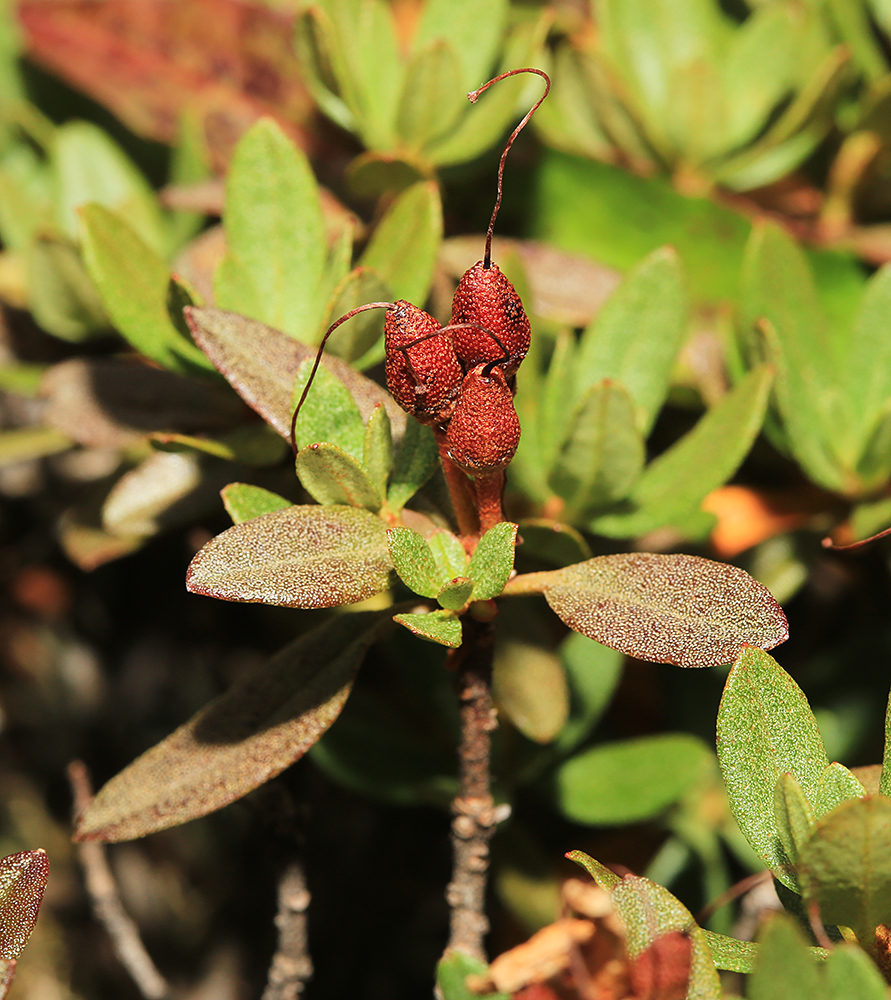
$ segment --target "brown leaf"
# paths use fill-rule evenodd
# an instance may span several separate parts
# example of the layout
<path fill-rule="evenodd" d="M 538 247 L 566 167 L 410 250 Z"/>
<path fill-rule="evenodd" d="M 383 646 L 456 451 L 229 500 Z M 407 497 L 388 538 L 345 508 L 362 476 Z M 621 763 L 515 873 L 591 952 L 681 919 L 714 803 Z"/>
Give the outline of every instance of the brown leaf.
<path fill-rule="evenodd" d="M 659 937 L 633 960 L 631 966 L 632 997 L 636 1000 L 683 1000 L 687 996 L 692 964 L 692 940 L 684 931 L 671 931 Z"/>
<path fill-rule="evenodd" d="M 196 342 L 247 403 L 252 407 L 285 438 L 289 439 L 292 407 L 292 393 L 297 369 L 304 359 L 315 357 L 316 349 L 302 344 L 278 330 L 236 314 L 215 309 L 189 307 L 184 312 Z M 404 432 L 406 415 L 383 388 L 360 374 L 336 357 L 325 355 L 322 363 L 348 387 L 365 421 L 379 402 L 384 405 L 391 422 L 394 439 L 398 440 Z"/>
<path fill-rule="evenodd" d="M 598 557 L 542 576 L 547 580 L 542 589 L 550 606 L 569 627 L 604 644 L 641 659 L 690 667 L 705 667 L 733 661 L 744 643 L 769 650 L 788 638 L 788 625 L 782 610 L 766 588 L 738 567 L 684 554 L 629 553 Z"/>
<path fill-rule="evenodd" d="M 620 271 L 601 265 L 582 255 L 568 253 L 531 241 L 496 239 L 493 246 L 493 258 L 497 260 L 516 254 L 522 262 L 532 297 L 531 303 L 527 303 L 528 311 L 536 315 L 573 326 L 585 326 L 600 309 L 621 281 Z M 440 254 L 440 260 L 451 277 L 460 278 L 482 255 L 485 236 L 452 237 L 444 242 Z"/>
<path fill-rule="evenodd" d="M 144 365 L 125 361 L 72 359 L 49 368 L 41 383 L 41 392 L 48 400 L 43 421 L 66 434 L 79 443 L 89 447 L 123 447 L 150 432 L 160 430 L 188 432 L 205 431 L 233 425 L 243 407 L 226 390 Z"/>
<path fill-rule="evenodd" d="M 385 590 L 392 567 L 384 522 L 364 509 L 336 505 L 294 506 L 237 524 L 206 544 L 193 559 L 187 574 L 187 588 L 193 592 L 232 601 L 257 602 L 301 608 L 322 608 L 357 602 Z"/>
<path fill-rule="evenodd" d="M 307 152 L 317 155 L 324 153 L 325 135 L 307 125 L 314 108 L 300 76 L 292 48 L 293 16 L 265 4 L 223 0 L 25 0 L 17 5 L 29 56 L 111 110 L 134 131 L 168 144 L 176 140 L 179 122 L 186 111 L 198 117 L 217 166 L 222 167 L 239 136 L 260 116 L 270 113 Z"/>
<path fill-rule="evenodd" d="M 297 639 L 213 701 L 172 734 L 138 758 L 103 787 L 79 819 L 75 839 L 111 842 L 131 839 L 197 818 L 231 803 L 272 778 L 302 756 L 336 720 L 351 689 L 356 672 L 369 646 L 390 623 L 386 612 L 363 612 L 336 616 Z"/>
<path fill-rule="evenodd" d="M 36 922 L 46 885 L 49 868 L 49 861 L 45 851 L 40 849 L 20 852 L 0 859 L 0 959 L 7 960 L 17 959 L 24 948 Z"/>

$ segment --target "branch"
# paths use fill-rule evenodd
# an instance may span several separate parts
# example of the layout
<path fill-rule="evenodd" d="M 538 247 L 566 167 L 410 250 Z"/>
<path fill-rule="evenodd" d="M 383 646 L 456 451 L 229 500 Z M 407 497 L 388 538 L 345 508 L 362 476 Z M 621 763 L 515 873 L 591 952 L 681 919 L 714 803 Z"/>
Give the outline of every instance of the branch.
<path fill-rule="evenodd" d="M 137 925 L 125 911 L 112 873 L 108 864 L 105 845 L 99 842 L 82 842 L 75 845 L 84 874 L 86 888 L 95 918 L 106 928 L 116 955 L 146 1000 L 169 1000 L 171 994 L 168 984 L 156 967 L 142 943 Z M 73 761 L 68 765 L 67 773 L 74 801 L 73 809 L 75 821 L 92 799 L 92 791 L 87 767 L 80 761 Z"/>
<path fill-rule="evenodd" d="M 464 620 L 465 641 L 453 655 L 453 663 L 457 670 L 457 687 L 460 706 L 461 734 L 459 748 L 459 792 L 452 805 L 453 876 L 445 894 L 450 908 L 450 934 L 448 947 L 485 960 L 483 941 L 490 926 L 484 910 L 489 858 L 489 844 L 499 817 L 491 795 L 490 778 L 491 732 L 498 726 L 490 690 L 493 650 L 493 628 L 491 623 L 478 623 L 466 616 Z"/>
<path fill-rule="evenodd" d="M 279 932 L 278 947 L 270 967 L 267 984 L 261 1000 L 299 1000 L 313 972 L 312 962 L 308 952 L 307 923 L 306 913 L 310 900 L 302 864 L 292 861 L 283 873 L 278 885 L 278 911 L 274 922 Z"/>

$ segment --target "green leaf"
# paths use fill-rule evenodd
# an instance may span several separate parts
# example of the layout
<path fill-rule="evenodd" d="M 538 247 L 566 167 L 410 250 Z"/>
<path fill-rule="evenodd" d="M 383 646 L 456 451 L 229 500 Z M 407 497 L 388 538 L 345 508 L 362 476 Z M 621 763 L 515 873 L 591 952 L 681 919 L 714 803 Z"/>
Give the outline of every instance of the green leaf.
<path fill-rule="evenodd" d="M 24 427 L 0 432 L 0 467 L 55 454 L 65 451 L 73 447 L 75 443 L 68 435 L 51 427 Z"/>
<path fill-rule="evenodd" d="M 363 457 L 365 442 L 365 429 L 360 411 L 347 386 L 329 370 L 320 365 L 316 373 L 309 392 L 294 426 L 295 441 L 301 450 L 312 444 L 323 442 L 336 445 L 359 463 Z M 297 405 L 311 373 L 314 362 L 307 358 L 298 368 L 293 388 L 293 406 Z"/>
<path fill-rule="evenodd" d="M 749 981 L 748 996 L 753 1000 L 812 1000 L 822 1000 L 826 994 L 820 979 L 818 968 L 807 947 L 806 939 L 789 914 L 779 913 L 774 915 L 766 922 L 760 935 L 753 973 Z"/>
<path fill-rule="evenodd" d="M 460 540 L 451 532 L 446 529 L 437 529 L 427 539 L 438 570 L 443 580 L 450 580 L 457 577 L 468 575 L 468 557 Z"/>
<path fill-rule="evenodd" d="M 122 841 L 142 836 L 203 816 L 235 801 L 281 772 L 305 753 L 337 718 L 351 689 L 357 671 L 370 645 L 389 625 L 388 616 L 378 611 L 335 616 L 296 639 L 259 667 L 249 672 L 164 740 L 141 755 L 100 790 L 80 818 L 75 835 L 76 840 Z"/>
<path fill-rule="evenodd" d="M 55 202 L 58 224 L 69 237 L 75 238 L 79 232 L 77 213 L 81 206 L 93 202 L 100 204 L 111 213 L 127 219 L 127 224 L 140 242 L 145 242 L 156 254 L 168 250 L 164 223 L 156 196 L 144 177 L 103 129 L 86 121 L 71 121 L 56 129 L 51 158 L 55 188 Z"/>
<path fill-rule="evenodd" d="M 864 948 L 873 945 L 876 926 L 891 924 L 891 800 L 882 795 L 847 801 L 819 820 L 815 832 L 801 851 L 798 868 L 803 898 L 818 904 L 821 921 L 850 927 Z"/>
<path fill-rule="evenodd" d="M 473 600 L 485 600 L 500 596 L 513 568 L 517 531 L 517 525 L 510 522 L 503 521 L 490 528 L 481 538 L 471 558 L 466 574 L 474 581 Z"/>
<path fill-rule="evenodd" d="M 605 380 L 587 388 L 569 419 L 565 437 L 548 476 L 548 483 L 555 493 L 567 502 L 567 519 L 572 520 L 574 514 L 584 513 L 609 505 L 626 496 L 643 468 L 645 453 L 644 441 L 636 426 L 632 401 L 622 385 Z"/>
<path fill-rule="evenodd" d="M 691 914 L 668 890 L 647 879 L 628 875 L 611 891 L 611 899 L 626 928 L 626 944 L 629 956 L 636 959 L 664 935 L 678 932 L 690 938 L 692 945 L 690 978 L 686 996 L 692 1000 L 720 1000 L 722 994 L 718 977 L 704 933 L 696 924 Z"/>
<path fill-rule="evenodd" d="M 300 151 L 273 120 L 269 118 L 258 121 L 240 140 L 233 153 L 227 184 L 224 218 L 227 252 L 215 275 L 216 302 L 219 308 L 242 312 L 308 342 L 314 342 L 325 308 L 323 279 L 327 253 L 325 227 L 317 184 L 305 155 Z"/>
<path fill-rule="evenodd" d="M 290 501 L 270 491 L 254 485 L 242 483 L 231 483 L 220 492 L 227 512 L 236 525 L 257 517 L 293 506 Z"/>
<path fill-rule="evenodd" d="M 710 492 L 726 482 L 735 472 L 749 451 L 762 425 L 774 372 L 767 364 L 755 368 L 729 393 L 703 416 L 692 430 L 652 461 L 645 469 L 632 489 L 626 505 L 628 509 L 602 515 L 591 520 L 589 526 L 592 531 L 613 537 L 633 537 L 679 520 L 696 508 Z"/>
<path fill-rule="evenodd" d="M 469 989 L 466 984 L 469 975 L 484 976 L 488 968 L 485 962 L 459 951 L 448 949 L 438 963 L 436 973 L 436 995 L 443 1000 L 476 1000 L 478 993 Z M 508 994 L 500 993 L 487 993 L 488 1000 L 509 1000 Z"/>
<path fill-rule="evenodd" d="M 819 784 L 813 804 L 816 817 L 819 818 L 846 801 L 863 797 L 866 793 L 864 786 L 854 774 L 838 762 L 833 762 L 825 770 L 821 776 Z"/>
<path fill-rule="evenodd" d="M 439 185 L 432 180 L 411 185 L 394 200 L 376 228 L 360 260 L 361 265 L 372 269 L 388 284 L 395 298 L 420 303 L 427 299 L 432 282 L 438 253 L 442 240 L 443 223 Z"/>
<path fill-rule="evenodd" d="M 28 293 L 32 313 L 36 321 L 43 329 L 64 340 L 78 342 L 109 329 L 110 323 L 95 285 L 90 279 L 77 248 L 66 240 L 42 237 L 33 241 L 26 252 Z"/>
<path fill-rule="evenodd" d="M 306 491 L 321 505 L 346 504 L 376 513 L 382 505 L 382 498 L 363 465 L 336 445 L 323 442 L 309 445 L 299 452 L 295 461 L 297 475 Z"/>
<path fill-rule="evenodd" d="M 697 738 L 683 734 L 664 734 L 604 744 L 584 750 L 561 765 L 554 774 L 554 791 L 561 811 L 573 821 L 593 825 L 615 825 L 639 822 L 659 816 L 707 778 L 714 768 L 714 758 L 710 749 Z"/>
<path fill-rule="evenodd" d="M 843 943 L 837 945 L 830 951 L 824 967 L 825 972 L 824 976 L 827 987 L 828 1000 L 888 1000 L 888 985 L 874 962 L 865 950 L 852 944 Z"/>
<path fill-rule="evenodd" d="M 445 582 L 430 547 L 425 539 L 414 530 L 404 527 L 394 527 L 387 530 L 390 555 L 397 573 L 409 589 L 422 596 L 430 598 L 436 597 Z"/>
<path fill-rule="evenodd" d="M 770 648 L 785 640 L 789 632 L 784 614 L 767 590 L 739 568 L 688 555 L 672 554 L 630 553 L 599 557 L 559 570 L 523 575 L 512 580 L 505 592 L 514 594 L 542 591 L 553 610 L 572 629 L 638 658 L 693 667 L 710 666 L 731 661 L 744 643 Z"/>
<path fill-rule="evenodd" d="M 49 862 L 46 852 L 42 849 L 24 851 L 10 855 L 0 860 L 0 960 L 14 960 L 20 956 L 34 928 L 45 890 L 49 871 Z"/>
<path fill-rule="evenodd" d="M 215 309 L 190 307 L 185 311 L 186 319 L 197 343 L 244 400 L 259 413 L 285 439 L 289 441 L 295 376 L 301 364 L 315 358 L 316 350 L 298 343 L 278 330 L 236 314 Z M 319 370 L 326 369 L 346 386 L 363 419 L 369 418 L 376 404 L 383 404 L 390 418 L 394 437 L 398 439 L 406 428 L 406 414 L 396 404 L 387 391 L 337 358 L 324 354 Z M 362 427 L 360 448 L 364 450 L 364 427 Z M 363 454 L 359 449 L 354 457 Z"/>
<path fill-rule="evenodd" d="M 752 972 L 757 951 L 757 945 L 749 941 L 744 941 L 705 929 L 703 932 L 716 968 L 720 970 L 747 973 Z"/>
<path fill-rule="evenodd" d="M 499 709 L 524 736 L 539 744 L 552 743 L 561 732 L 569 716 L 570 695 L 565 674 L 560 659 L 550 649 L 530 643 L 508 640 L 497 645 L 492 680 L 493 698 Z"/>
<path fill-rule="evenodd" d="M 811 835 L 816 822 L 814 808 L 805 796 L 797 779 L 788 772 L 781 775 L 776 784 L 774 795 L 774 811 L 777 833 L 788 861 L 794 866 L 798 859 L 801 848 Z"/>
<path fill-rule="evenodd" d="M 390 420 L 383 405 L 379 404 L 373 411 L 366 424 L 362 463 L 371 481 L 382 497 L 387 495 L 387 483 L 393 463 L 393 443 Z"/>
<path fill-rule="evenodd" d="M 829 339 L 825 316 L 820 306 L 812 274 L 803 253 L 789 236 L 776 226 L 764 223 L 755 227 L 745 255 L 742 280 L 743 333 L 750 338 L 759 323 L 767 338 L 769 353 L 777 365 L 776 394 L 785 429 L 793 454 L 814 481 L 830 489 L 844 488 L 844 480 L 830 445 L 837 433 L 846 436 L 849 420 L 838 404 L 838 367 L 841 361 Z"/>
<path fill-rule="evenodd" d="M 677 253 L 666 246 L 652 253 L 633 270 L 583 334 L 574 370 L 577 395 L 604 379 L 615 380 L 627 389 L 634 403 L 639 430 L 645 435 L 652 426 L 668 391 L 673 364 L 685 337 L 687 307 Z"/>
<path fill-rule="evenodd" d="M 431 41 L 441 39 L 449 43 L 452 50 L 461 58 L 461 79 L 457 87 L 463 100 L 464 93 L 480 85 L 486 78 L 498 53 L 508 13 L 508 3 L 504 0 L 429 0 L 423 6 L 413 42 L 416 51 L 420 51 Z"/>
<path fill-rule="evenodd" d="M 578 850 L 572 850 L 565 855 L 567 859 L 576 863 L 590 874 L 598 886 L 608 891 L 621 883 L 623 878 L 583 852 Z"/>
<path fill-rule="evenodd" d="M 456 648 L 461 645 L 462 637 L 462 629 L 461 620 L 448 610 L 438 610 L 423 614 L 401 614 L 394 616 L 393 620 L 409 629 L 413 634 L 448 647 Z"/>
<path fill-rule="evenodd" d="M 442 587 L 436 596 L 438 602 L 442 608 L 457 612 L 464 608 L 470 599 L 474 586 L 473 581 L 466 577 L 457 577 Z"/>
<path fill-rule="evenodd" d="M 885 736 L 882 768 L 879 786 L 879 792 L 884 795 L 891 797 L 891 694 L 889 694 L 889 700 L 886 708 L 885 723 Z"/>
<path fill-rule="evenodd" d="M 328 342 L 328 352 L 359 367 L 368 367 L 369 359 L 382 344 L 385 318 L 382 310 L 368 310 L 351 318 L 349 322 L 343 325 Z M 324 322 L 326 326 L 360 306 L 370 302 L 389 301 L 392 296 L 389 288 L 376 273 L 364 267 L 356 267 L 339 282 L 326 309 Z"/>
<path fill-rule="evenodd" d="M 98 204 L 89 204 L 81 210 L 81 243 L 86 265 L 114 325 L 131 345 L 147 357 L 172 370 L 187 373 L 210 368 L 208 360 L 195 344 L 185 338 L 171 321 L 167 308 L 167 298 L 170 273 L 162 258 L 119 216 Z"/>
<path fill-rule="evenodd" d="M 402 142 L 409 151 L 417 152 L 449 131 L 462 112 L 465 98 L 460 81 L 461 74 L 458 56 L 453 46 L 438 38 L 414 53 L 407 65 L 396 117 L 396 128 Z"/>
<path fill-rule="evenodd" d="M 293 607 L 312 608 L 329 607 L 361 601 L 386 589 L 392 564 L 388 551 L 385 525 L 377 516 L 358 508 L 341 506 L 294 506 L 235 525 L 208 542 L 192 560 L 187 575 L 187 590 L 225 600 L 257 602 Z"/>
<path fill-rule="evenodd" d="M 570 632 L 560 645 L 559 651 L 570 694 L 570 714 L 566 724 L 556 740 L 556 745 L 561 752 L 568 753 L 589 734 L 605 712 L 621 678 L 624 658 L 620 653 L 575 632 Z"/>
<path fill-rule="evenodd" d="M 778 879 L 786 886 L 797 891 L 797 877 L 790 869 L 778 835 L 774 810 L 774 790 L 781 775 L 787 772 L 795 777 L 809 802 L 815 801 L 821 777 L 828 763 L 820 734 L 803 692 L 774 659 L 760 649 L 748 647 L 743 650 L 728 676 L 717 719 L 717 750 L 732 811 L 746 839 Z"/>
<path fill-rule="evenodd" d="M 432 431 L 414 419 L 404 422 L 405 430 L 401 445 L 397 450 L 386 500 L 391 510 L 398 513 L 435 472 L 439 464 L 439 453 Z"/>

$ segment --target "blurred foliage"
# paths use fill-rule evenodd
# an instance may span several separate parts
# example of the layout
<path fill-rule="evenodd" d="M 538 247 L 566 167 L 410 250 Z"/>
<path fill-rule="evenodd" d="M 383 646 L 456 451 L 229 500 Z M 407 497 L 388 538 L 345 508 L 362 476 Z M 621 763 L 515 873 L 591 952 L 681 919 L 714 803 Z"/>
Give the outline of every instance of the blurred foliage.
<path fill-rule="evenodd" d="M 468 106 L 463 94 L 503 68 L 538 64 L 553 74 L 553 90 L 511 157 L 495 257 L 524 295 L 534 336 L 516 396 L 524 434 L 508 479 L 507 513 L 520 524 L 520 572 L 555 571 L 616 549 L 691 550 L 740 563 L 787 605 L 792 637 L 780 656 L 808 698 L 766 653 L 745 664 L 797 709 L 790 766 L 727 776 L 733 732 L 751 769 L 760 759 L 749 733 L 778 723 L 741 694 L 738 662 L 722 707 L 724 789 L 710 745 L 725 672 L 644 666 L 561 626 L 537 597 L 517 597 L 500 611 L 496 665 L 498 795 L 513 808 L 494 844 L 493 952 L 557 918 L 563 853 L 570 849 L 647 874 L 696 910 L 763 865 L 863 937 L 889 917 L 873 904 L 885 890 L 861 874 L 855 913 L 831 888 L 851 875 L 857 850 L 840 876 L 821 844 L 836 837 L 855 845 L 885 826 L 883 798 L 860 800 L 860 780 L 840 766 L 879 762 L 881 708 L 887 696 L 889 574 L 881 546 L 850 557 L 820 549 L 823 534 L 848 542 L 891 524 L 891 372 L 887 262 L 891 259 L 891 15 L 881 0 L 547 4 L 349 1 L 255 5 L 184 0 L 175 6 L 110 0 L 85 5 L 24 0 L 4 6 L 0 26 L 0 459 L 3 683 L 2 854 L 47 848 L 53 868 L 42 915 L 17 971 L 21 995 L 123 996 L 129 988 L 91 924 L 71 853 L 64 764 L 82 755 L 102 782 L 181 725 L 219 692 L 276 663 L 282 649 L 319 642 L 344 616 L 222 604 L 180 594 L 191 555 L 227 525 L 219 492 L 234 523 L 308 501 L 354 502 L 325 492 L 332 467 L 366 512 L 406 507 L 438 529 L 429 584 L 441 642 L 470 594 L 445 589 L 468 568 L 450 564 L 444 495 L 429 435 L 332 362 L 302 444 L 332 439 L 317 423 L 336 413 L 341 450 L 302 460 L 296 485 L 284 440 L 296 372 L 333 318 L 364 301 L 404 298 L 447 316 L 452 280 L 481 255 L 502 138 L 541 91 L 539 80 L 509 79 Z M 455 787 L 455 704 L 440 648 L 398 629 L 371 645 L 339 720 L 300 765 L 223 813 L 115 850 L 115 869 L 158 962 L 195 992 L 211 983 L 218 997 L 256 995 L 272 948 L 273 882 L 298 833 L 305 841 L 317 996 L 413 996 L 428 988 L 445 935 L 446 807 Z M 782 977 L 811 958 L 779 921 L 766 929 L 750 995 L 797 997 Z M 329 341 L 338 358 L 377 378 L 383 321 L 370 314 Z M 883 995 L 848 947 L 807 979 L 842 1000 L 845 977 Z M 242 312 L 256 325 L 201 335 L 182 318 L 184 306 Z M 239 390 L 275 429 L 257 419 L 216 370 L 250 370 Z M 728 935 L 736 917 L 725 907 L 706 926 Z"/>

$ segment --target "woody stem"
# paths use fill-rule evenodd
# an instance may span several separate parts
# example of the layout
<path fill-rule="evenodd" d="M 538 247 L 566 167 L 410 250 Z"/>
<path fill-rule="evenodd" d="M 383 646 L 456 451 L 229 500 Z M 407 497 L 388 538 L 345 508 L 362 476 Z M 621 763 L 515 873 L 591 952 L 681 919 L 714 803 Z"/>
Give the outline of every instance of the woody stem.
<path fill-rule="evenodd" d="M 484 910 L 489 858 L 489 843 L 495 828 L 496 818 L 490 783 L 491 732 L 498 726 L 490 689 L 493 649 L 493 624 L 477 622 L 467 616 L 464 621 L 464 644 L 451 654 L 456 667 L 461 729 L 459 748 L 459 791 L 452 804 L 453 875 L 446 894 L 450 910 L 450 933 L 448 948 L 485 960 L 484 938 L 490 926 Z"/>

